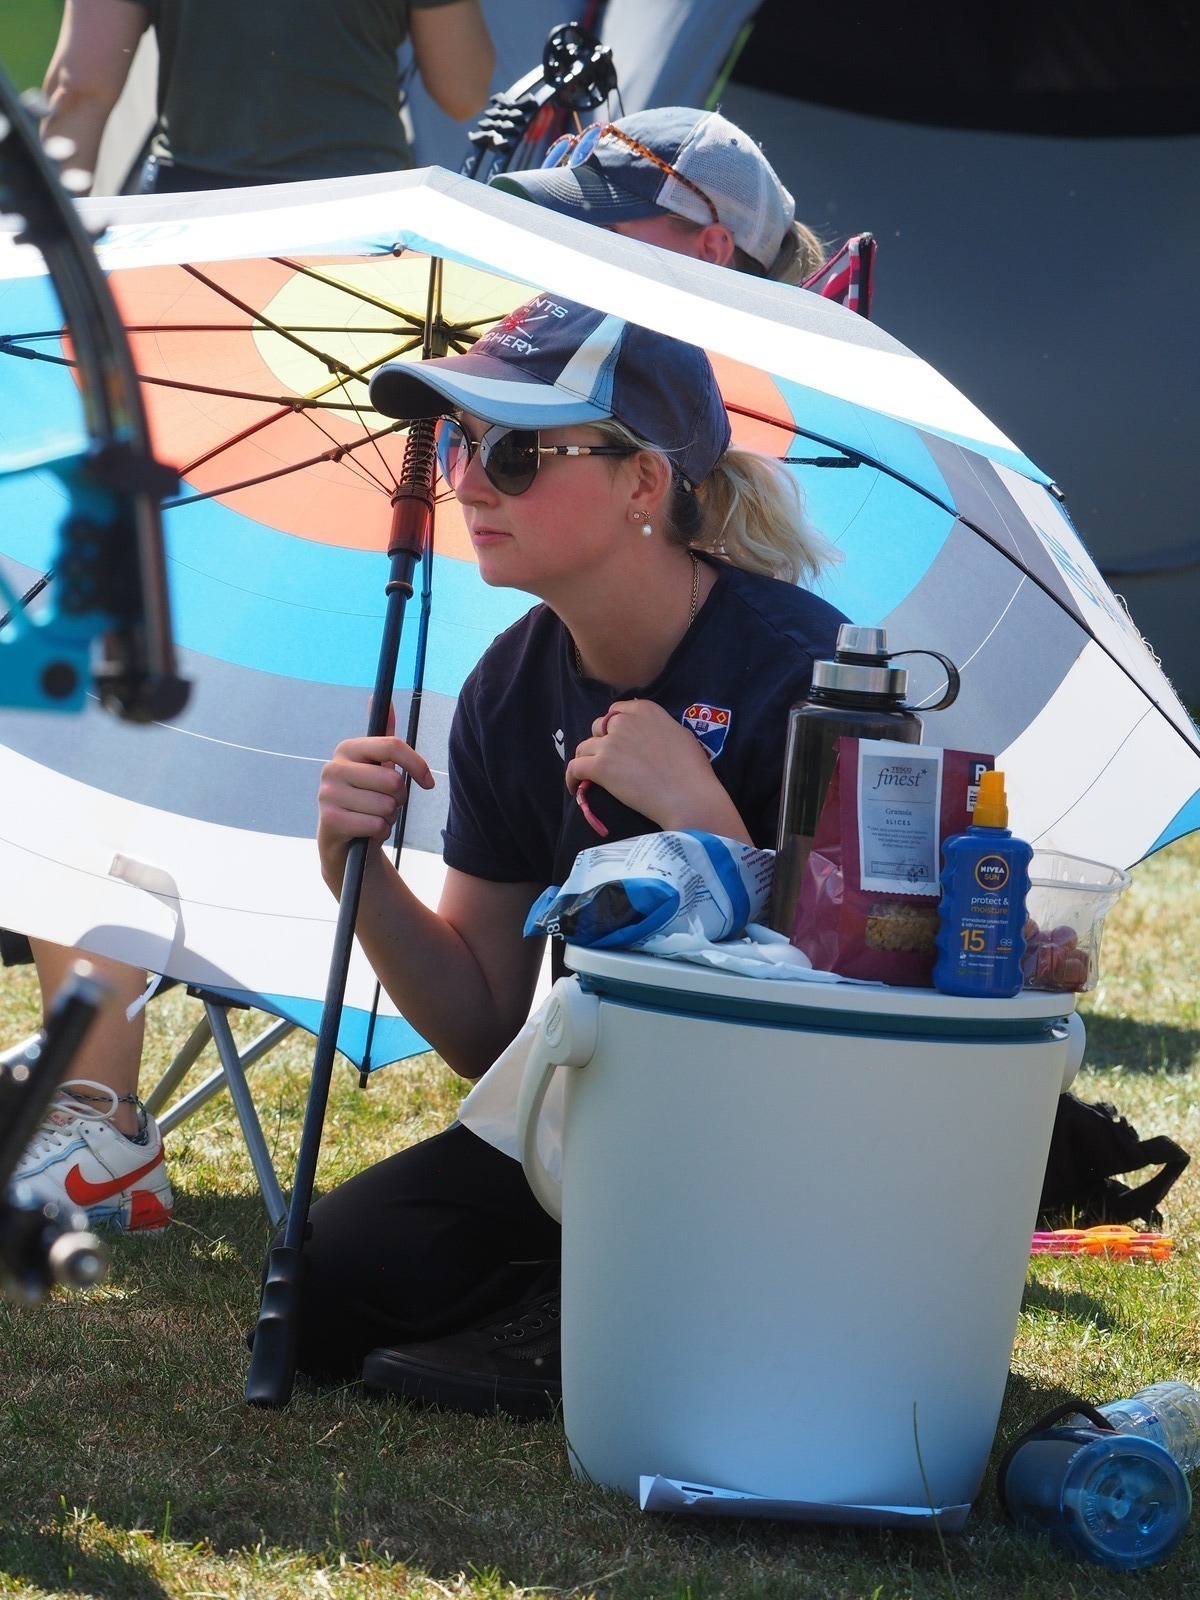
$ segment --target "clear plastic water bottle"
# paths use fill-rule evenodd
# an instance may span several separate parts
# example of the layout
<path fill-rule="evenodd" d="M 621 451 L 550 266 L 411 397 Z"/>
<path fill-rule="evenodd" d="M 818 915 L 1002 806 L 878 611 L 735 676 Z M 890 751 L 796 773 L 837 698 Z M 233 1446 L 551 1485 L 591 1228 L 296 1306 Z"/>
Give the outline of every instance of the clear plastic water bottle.
<path fill-rule="evenodd" d="M 1049 1426 L 1033 1432 L 1017 1444 L 1003 1463 L 998 1487 L 1002 1503 L 1020 1529 L 1046 1535 L 1058 1549 L 1110 1568 L 1128 1570 L 1153 1565 L 1169 1556 L 1184 1536 L 1191 1511 L 1191 1494 L 1184 1470 L 1200 1463 L 1200 1393 L 1183 1383 L 1163 1382 L 1141 1389 L 1131 1398 L 1097 1408 L 1116 1431 L 1111 1433 L 1090 1425 Z"/>
<path fill-rule="evenodd" d="M 1182 1382 L 1164 1381 L 1140 1388 L 1131 1398 L 1097 1407 L 1121 1434 L 1136 1435 L 1161 1445 L 1186 1473 L 1200 1465 L 1200 1391 Z"/>

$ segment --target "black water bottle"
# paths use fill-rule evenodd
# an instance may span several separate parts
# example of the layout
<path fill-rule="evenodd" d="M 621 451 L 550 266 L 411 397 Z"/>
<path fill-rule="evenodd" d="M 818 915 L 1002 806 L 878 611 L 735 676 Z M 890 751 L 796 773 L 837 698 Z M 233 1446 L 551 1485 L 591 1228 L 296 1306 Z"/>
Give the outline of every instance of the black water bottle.
<path fill-rule="evenodd" d="M 923 728 L 921 716 L 904 702 L 908 679 L 907 669 L 892 666 L 884 628 L 843 624 L 839 630 L 834 659 L 814 662 L 809 698 L 791 708 L 788 722 L 770 925 L 791 937 L 800 888 L 820 813 L 833 771 L 839 737 L 852 737 L 920 744 Z M 940 661 L 947 675 L 947 693 L 929 709 L 941 709 L 957 697 L 959 673 L 946 658 L 933 651 L 910 651 L 897 654 L 929 654 Z"/>

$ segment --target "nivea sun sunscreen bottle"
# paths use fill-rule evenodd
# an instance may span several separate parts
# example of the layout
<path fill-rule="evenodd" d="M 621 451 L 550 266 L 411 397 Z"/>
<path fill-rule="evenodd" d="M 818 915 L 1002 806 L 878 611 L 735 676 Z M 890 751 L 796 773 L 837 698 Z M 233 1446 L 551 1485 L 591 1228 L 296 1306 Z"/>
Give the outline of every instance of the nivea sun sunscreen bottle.
<path fill-rule="evenodd" d="M 1031 846 L 1010 833 L 1003 773 L 987 770 L 982 775 L 969 829 L 950 838 L 943 845 L 937 957 L 933 972 L 933 985 L 942 992 L 964 996 L 999 998 L 1016 995 L 1022 988 L 1021 958 L 1023 954 Z"/>

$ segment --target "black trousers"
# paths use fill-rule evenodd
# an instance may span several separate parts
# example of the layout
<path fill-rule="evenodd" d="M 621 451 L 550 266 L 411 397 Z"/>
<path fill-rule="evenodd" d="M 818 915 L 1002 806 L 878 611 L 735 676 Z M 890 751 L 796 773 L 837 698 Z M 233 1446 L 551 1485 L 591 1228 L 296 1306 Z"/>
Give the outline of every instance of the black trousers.
<path fill-rule="evenodd" d="M 522 1299 L 561 1256 L 561 1228 L 536 1201 L 519 1164 L 456 1122 L 450 1128 L 365 1170 L 313 1205 L 298 1337 L 298 1366 L 311 1376 L 328 1382 L 357 1378 L 365 1355 L 377 1347 L 420 1341 L 469 1328 Z"/>

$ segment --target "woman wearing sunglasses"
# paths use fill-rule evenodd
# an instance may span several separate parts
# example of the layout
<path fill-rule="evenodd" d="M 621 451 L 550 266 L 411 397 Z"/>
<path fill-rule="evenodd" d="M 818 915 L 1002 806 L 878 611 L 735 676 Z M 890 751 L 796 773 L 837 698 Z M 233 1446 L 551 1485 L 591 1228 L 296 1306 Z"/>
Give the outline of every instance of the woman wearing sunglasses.
<path fill-rule="evenodd" d="M 683 107 L 659 107 L 638 112 L 614 122 L 591 124 L 576 135 L 564 135 L 547 150 L 542 169 L 497 174 L 491 185 L 556 211 L 685 255 L 777 281 L 801 284 L 825 262 L 825 250 L 814 232 L 795 219 L 794 200 L 752 137 L 718 113 Z"/>
<path fill-rule="evenodd" d="M 369 851 L 357 928 L 359 940 L 396 1005 L 454 1069 L 472 1080 L 487 1070 L 526 1022 L 542 957 L 542 940 L 522 936 L 530 905 L 598 837 L 578 801 L 617 839 L 661 829 L 695 828 L 773 846 L 788 707 L 807 692 L 813 659 L 832 652 L 841 615 L 796 582 L 814 577 L 833 553 L 805 524 L 792 481 L 779 463 L 729 449 L 729 424 L 709 360 L 700 349 L 545 294 L 515 312 L 462 356 L 383 368 L 372 383 L 372 404 L 393 417 L 438 416 L 438 460 L 460 504 L 485 583 L 519 588 L 541 601 L 488 648 L 460 694 L 450 735 L 445 885 L 436 912 L 417 900 L 379 847 Z M 360 1174 L 314 1206 L 299 1356 L 302 1369 L 472 1411 L 546 1415 L 560 1389 L 556 1321 L 559 1230 L 532 1196 L 505 1133 L 480 1135 L 470 1096 L 459 1123 Z M 395 736 L 345 740 L 322 772 L 318 840 L 324 877 L 336 894 L 353 837 L 382 846 L 394 822 L 405 778 L 429 789 L 435 780 L 423 756 Z M 701 742 L 713 721 L 725 732 Z"/>

